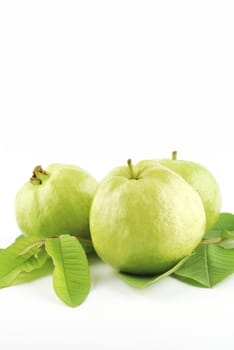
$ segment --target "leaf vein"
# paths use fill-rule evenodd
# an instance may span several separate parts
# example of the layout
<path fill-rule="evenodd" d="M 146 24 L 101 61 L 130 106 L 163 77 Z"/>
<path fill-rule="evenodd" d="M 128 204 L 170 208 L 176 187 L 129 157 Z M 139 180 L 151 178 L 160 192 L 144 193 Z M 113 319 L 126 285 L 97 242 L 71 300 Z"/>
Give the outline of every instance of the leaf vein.
<path fill-rule="evenodd" d="M 206 274 L 209 287 L 211 287 L 211 284 L 209 272 L 208 257 L 208 246 L 209 245 L 205 246 L 204 253 L 205 268 L 205 272 Z"/>
<path fill-rule="evenodd" d="M 66 272 L 64 261 L 64 256 L 62 248 L 61 240 L 60 239 L 58 240 L 59 244 L 59 248 L 61 255 L 62 265 L 64 277 L 67 293 L 69 297 L 71 304 L 72 302 L 72 298 L 70 294 L 68 283 L 68 278 Z"/>

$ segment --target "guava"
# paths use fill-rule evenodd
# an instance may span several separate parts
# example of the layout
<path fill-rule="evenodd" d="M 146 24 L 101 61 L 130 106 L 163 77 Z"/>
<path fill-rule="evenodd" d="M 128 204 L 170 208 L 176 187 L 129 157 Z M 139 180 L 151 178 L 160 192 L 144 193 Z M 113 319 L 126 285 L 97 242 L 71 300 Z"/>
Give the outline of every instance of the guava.
<path fill-rule="evenodd" d="M 183 258 L 191 254 L 194 249 L 199 243 L 204 234 L 206 221 L 204 208 L 200 197 L 194 189 L 181 177 L 169 169 L 153 161 L 142 161 L 134 166 L 129 159 L 128 166 L 117 167 L 101 181 L 92 203 L 90 214 L 90 231 L 95 250 L 102 260 L 117 270 L 133 274 L 143 275 L 160 273 L 170 268 Z"/>
<path fill-rule="evenodd" d="M 40 238 L 51 236 L 55 236 L 63 234 L 69 234 L 81 237 L 90 237 L 89 222 L 89 214 L 92 200 L 97 188 L 98 182 L 84 170 L 75 165 L 57 164 L 52 164 L 44 171 L 41 166 L 35 167 L 32 178 L 18 191 L 15 200 L 15 211 L 17 224 L 25 236 L 36 236 Z"/>
<path fill-rule="evenodd" d="M 206 232 L 214 225 L 217 220 L 219 216 L 222 202 L 220 189 L 218 184 L 216 180 L 209 170 L 203 166 L 197 163 L 189 161 L 181 160 L 177 159 L 177 152 L 173 152 L 172 159 L 166 159 L 160 160 L 161 164 L 169 168 L 178 174 L 195 189 L 200 196 L 202 200 L 204 207 L 206 215 Z"/>

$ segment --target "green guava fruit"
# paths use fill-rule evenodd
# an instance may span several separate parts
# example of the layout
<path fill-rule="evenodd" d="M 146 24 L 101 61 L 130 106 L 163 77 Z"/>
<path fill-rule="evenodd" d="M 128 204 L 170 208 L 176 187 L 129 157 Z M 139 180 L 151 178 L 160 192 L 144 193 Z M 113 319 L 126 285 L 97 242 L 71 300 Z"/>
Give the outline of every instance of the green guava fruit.
<path fill-rule="evenodd" d="M 58 164 L 52 164 L 45 171 L 39 165 L 34 169 L 32 178 L 18 191 L 15 200 L 15 211 L 17 224 L 25 236 L 29 236 L 33 235 L 42 238 L 50 236 L 56 236 L 62 234 L 69 234 L 81 237 L 90 237 L 89 222 L 89 214 L 92 200 L 98 185 L 96 180 L 84 170 L 74 165 Z"/>
<path fill-rule="evenodd" d="M 219 216 L 222 202 L 220 189 L 216 180 L 209 170 L 203 166 L 197 163 L 189 161 L 181 160 L 177 160 L 177 152 L 173 152 L 172 159 L 166 159 L 160 160 L 161 164 L 169 168 L 178 174 L 195 189 L 200 196 L 202 200 L 204 207 L 206 215 L 206 232 L 214 225 L 217 220 Z"/>
<path fill-rule="evenodd" d="M 93 200 L 90 213 L 90 231 L 95 250 L 102 260 L 116 269 L 125 272 L 135 274 L 153 274 L 160 273 L 170 268 L 183 258 L 191 254 L 194 249 L 199 243 L 204 234 L 205 228 L 205 211 L 199 195 L 187 182 L 174 172 L 154 161 L 143 161 L 133 166 L 129 159 L 128 166 L 117 167 L 107 175 L 100 184 Z"/>

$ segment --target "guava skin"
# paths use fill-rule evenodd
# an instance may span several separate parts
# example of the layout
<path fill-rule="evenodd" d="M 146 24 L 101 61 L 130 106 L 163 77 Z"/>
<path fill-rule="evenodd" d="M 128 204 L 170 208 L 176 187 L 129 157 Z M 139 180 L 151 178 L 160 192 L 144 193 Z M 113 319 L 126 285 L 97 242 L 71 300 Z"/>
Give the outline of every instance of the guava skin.
<path fill-rule="evenodd" d="M 89 222 L 89 214 L 91 203 L 97 188 L 98 183 L 94 178 L 85 171 L 77 166 L 64 164 L 52 164 L 46 169 L 45 174 L 38 172 L 18 191 L 15 201 L 15 211 L 17 224 L 25 236 L 35 236 L 42 238 L 64 234 L 69 234 L 81 237 L 90 237 Z"/>
<path fill-rule="evenodd" d="M 166 159 L 162 159 L 164 160 L 160 160 L 160 163 L 165 166 L 172 170 L 178 174 L 195 189 L 200 196 L 202 200 L 206 214 L 206 231 L 208 231 L 215 223 L 220 215 L 220 211 L 222 202 L 221 193 L 217 181 L 207 168 L 201 165 L 190 161 Z"/>
<path fill-rule="evenodd" d="M 153 161 L 142 161 L 132 168 L 136 178 L 132 179 L 129 167 L 119 167 L 113 170 L 100 184 L 92 203 L 90 214 L 90 225 L 91 235 L 95 250 L 102 260 L 117 270 L 133 274 L 156 274 L 167 270 L 184 257 L 190 255 L 203 237 L 205 228 L 205 213 L 201 199 L 194 189 L 179 176 L 167 168 L 157 164 Z"/>

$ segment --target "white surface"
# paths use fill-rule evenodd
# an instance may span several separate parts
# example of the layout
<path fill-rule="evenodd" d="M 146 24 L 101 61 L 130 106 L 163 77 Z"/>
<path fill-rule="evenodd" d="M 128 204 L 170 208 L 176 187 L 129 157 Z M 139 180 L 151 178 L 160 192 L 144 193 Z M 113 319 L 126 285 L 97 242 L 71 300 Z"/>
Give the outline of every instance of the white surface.
<path fill-rule="evenodd" d="M 143 158 L 168 157 L 173 149 L 177 149 L 181 158 L 197 161 L 207 166 L 218 179 L 223 195 L 223 211 L 234 211 L 233 120 L 234 106 L 233 102 L 234 90 L 233 1 L 225 1 L 17 1 L 0 1 L 0 157 L 1 161 L 0 180 L 0 246 L 7 246 L 19 233 L 14 220 L 13 204 L 15 193 L 31 174 L 34 165 L 41 164 L 45 166 L 52 162 L 77 163 L 100 179 L 113 167 L 123 163 L 131 156 L 134 162 Z M 79 308 L 71 309 L 60 303 L 53 291 L 50 277 L 27 284 L 0 290 L 0 349 L 39 349 L 52 347 L 56 349 L 184 349 L 233 349 L 232 325 L 234 282 L 234 275 L 211 290 L 195 288 L 169 278 L 144 290 L 135 290 L 116 278 L 114 273 L 108 266 L 92 264 L 91 268 L 93 281 L 91 293 L 85 303 Z"/>

